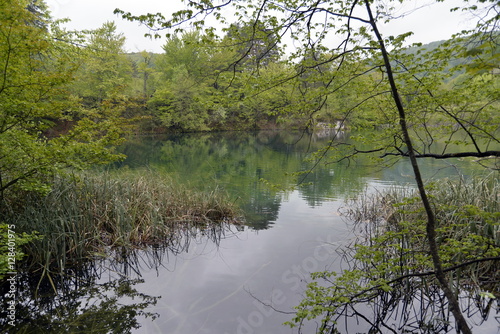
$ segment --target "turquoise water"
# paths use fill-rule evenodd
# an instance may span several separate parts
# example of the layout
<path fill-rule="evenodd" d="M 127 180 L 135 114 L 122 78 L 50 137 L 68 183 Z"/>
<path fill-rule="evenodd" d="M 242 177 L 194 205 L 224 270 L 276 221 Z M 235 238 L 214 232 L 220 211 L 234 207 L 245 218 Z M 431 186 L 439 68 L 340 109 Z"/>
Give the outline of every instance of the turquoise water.
<path fill-rule="evenodd" d="M 136 139 L 123 149 L 129 157 L 118 167 L 135 169 L 146 168 L 171 175 L 176 179 L 204 190 L 218 187 L 226 190 L 234 201 L 244 209 L 247 225 L 243 228 L 230 228 L 216 241 L 202 238 L 190 243 L 189 249 L 164 261 L 161 268 L 143 266 L 140 276 L 146 281 L 138 287 L 146 294 L 162 296 L 157 305 L 150 309 L 160 315 L 155 321 L 145 320 L 137 333 L 238 333 L 278 334 L 297 332 L 281 324 L 292 318 L 293 307 L 300 302 L 311 271 L 340 270 L 339 249 L 353 240 L 352 225 L 338 214 L 346 199 L 366 191 L 376 191 L 392 185 L 412 186 L 411 167 L 407 161 L 401 160 L 388 167 L 372 165 L 367 159 L 340 163 L 320 163 L 309 173 L 293 177 L 293 173 L 306 171 L 315 163 L 304 161 L 317 149 L 325 146 L 328 141 L 299 133 L 282 132 L 236 133 L 182 135 L 162 138 L 146 138 Z M 456 176 L 459 170 L 471 173 L 475 170 L 468 162 L 427 160 L 421 165 L 425 176 L 437 178 Z M 363 326 L 349 324 L 350 331 L 363 333 Z M 304 333 L 314 332 L 316 323 L 302 329 Z"/>
<path fill-rule="evenodd" d="M 339 163 L 324 160 L 316 164 L 313 153 L 328 144 L 329 139 L 296 132 L 265 131 L 256 133 L 240 132 L 177 135 L 156 137 L 133 137 L 119 149 L 127 155 L 127 159 L 110 167 L 117 170 L 133 170 L 140 173 L 146 170 L 169 175 L 176 181 L 204 191 L 220 188 L 243 209 L 246 224 L 242 226 L 224 226 L 203 231 L 182 231 L 183 237 L 166 247 L 138 251 L 116 250 L 114 258 L 94 261 L 77 270 L 68 269 L 68 276 L 62 279 L 45 280 L 40 284 L 35 276 L 20 279 L 18 317 L 25 318 L 19 328 L 34 333 L 54 333 L 71 332 L 69 328 L 78 328 L 84 332 L 108 333 L 231 334 L 267 334 L 298 333 L 282 323 L 293 318 L 293 309 L 302 299 L 311 272 L 326 270 L 339 271 L 343 265 L 339 254 L 344 246 L 349 245 L 354 239 L 352 223 L 339 214 L 346 200 L 367 191 L 374 192 L 390 186 L 413 187 L 411 168 L 407 160 L 394 161 L 390 166 L 373 165 L 367 157 Z M 475 174 L 482 170 L 467 160 L 423 160 L 421 167 L 426 178 L 456 177 L 460 174 Z M 366 333 L 366 325 L 352 321 L 346 324 L 346 333 Z M 317 323 L 306 323 L 302 333 L 314 333 Z M 97 323 L 106 323 L 108 330 L 92 331 Z M 37 287 L 40 300 L 34 304 L 32 287 Z M 496 333 L 494 322 L 491 328 L 481 327 L 484 333 Z M 145 317 L 142 311 L 154 313 L 157 318 Z M 336 141 L 349 141 L 345 135 Z"/>

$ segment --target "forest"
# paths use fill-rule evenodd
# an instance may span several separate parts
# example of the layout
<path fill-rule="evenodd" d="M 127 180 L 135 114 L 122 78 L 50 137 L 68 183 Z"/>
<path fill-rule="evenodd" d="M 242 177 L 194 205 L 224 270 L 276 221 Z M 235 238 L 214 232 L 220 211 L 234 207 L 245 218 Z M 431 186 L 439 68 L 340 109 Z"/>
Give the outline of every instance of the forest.
<path fill-rule="evenodd" d="M 151 194 L 160 194 L 179 207 L 187 203 L 199 209 L 179 213 L 172 224 L 187 216 L 194 222 L 238 220 L 237 209 L 217 193 L 207 200 L 203 195 L 175 190 L 165 181 L 135 188 L 144 181 L 131 177 L 115 188 L 101 176 L 83 177 L 82 171 L 125 159 L 116 148 L 132 135 L 161 133 L 296 129 L 309 133 L 324 129 L 349 131 L 349 141 L 332 141 L 311 155 L 312 164 L 356 161 L 361 156 L 369 156 L 373 164 L 388 165 L 401 158 L 410 160 L 417 187 L 415 197 L 394 199 L 391 215 L 384 217 L 387 224 L 371 246 L 358 246 L 356 259 L 374 270 L 367 273 L 353 268 L 334 280 L 335 272 L 315 273 L 313 277 L 332 283 L 328 288 L 312 283 L 290 326 L 300 326 L 304 320 L 323 316 L 321 333 L 335 333 L 335 314 L 346 305 L 345 290 L 362 301 L 369 291 L 390 292 L 404 279 L 431 275 L 449 302 L 460 332 L 471 333 L 460 311 L 456 292 L 449 287 L 456 269 L 488 262 L 487 277 L 494 276 L 499 262 L 498 208 L 494 202 L 487 205 L 453 202 L 424 182 L 419 169 L 418 159 L 473 159 L 494 175 L 484 181 L 497 197 L 500 148 L 500 37 L 496 1 L 480 1 L 483 7 L 465 2 L 458 10 L 474 12 L 482 18 L 473 29 L 456 33 L 453 38 L 424 45 L 405 43 L 411 32 L 396 36 L 382 36 L 378 28 L 382 20 L 391 20 L 390 5 L 364 1 L 298 3 L 294 1 L 261 2 L 257 5 L 245 0 L 231 0 L 218 6 L 210 1 L 189 1 L 186 10 L 174 13 L 169 20 L 157 13 L 139 16 L 116 9 L 121 18 L 147 24 L 155 35 L 165 31 L 168 37 L 161 54 L 147 52 L 127 53 L 124 48 L 126 38 L 111 21 L 94 30 L 72 31 L 65 28 L 66 20 L 53 19 L 45 2 L 37 0 L 0 0 L 0 209 L 3 241 L 12 238 L 11 228 L 19 226 L 18 246 L 34 244 L 28 256 L 43 269 L 66 266 L 59 258 L 73 252 L 77 259 L 89 257 L 91 247 L 127 240 L 129 246 L 156 242 L 159 235 L 168 234 L 162 217 L 137 215 L 131 230 L 91 218 L 118 215 L 107 212 L 113 191 L 119 199 L 128 188 L 138 203 L 129 210 L 155 203 L 158 212 L 174 212 Z M 88 218 L 74 241 L 60 230 L 66 243 L 62 247 L 42 235 L 52 235 L 59 227 L 50 216 L 50 209 L 67 193 L 71 194 L 60 210 L 76 209 L 70 216 Z M 225 25 L 221 32 L 205 26 L 194 13 L 212 14 Z M 1 244 L 0 275 L 8 272 L 12 249 Z M 35 207 L 48 216 L 35 224 L 30 217 L 18 225 L 20 213 L 29 213 Z M 231 21 L 219 11 L 231 5 L 243 10 Z M 342 36 L 335 47 L 326 47 L 332 33 Z M 103 195 L 100 207 L 89 200 L 91 192 Z M 300 46 L 291 51 L 285 44 L 285 34 Z M 326 15 L 325 21 L 317 20 L 318 12 Z M 15 259 L 20 260 L 26 255 L 19 250 Z M 151 226 L 143 227 L 143 217 Z M 354 209 L 348 214 L 359 218 Z M 335 286 L 344 286 L 342 293 Z"/>
<path fill-rule="evenodd" d="M 38 176 L 52 173 L 60 168 L 73 167 L 81 168 L 122 158 L 113 151 L 113 146 L 119 143 L 127 133 L 144 133 L 283 128 L 313 129 L 317 124 L 337 124 L 353 129 L 386 127 L 394 122 L 394 115 L 387 103 L 384 74 L 370 48 L 355 47 L 352 52 L 336 53 L 318 45 L 286 55 L 279 41 L 279 35 L 263 23 L 255 24 L 250 20 L 230 24 L 221 37 L 210 31 L 182 31 L 169 37 L 162 54 L 141 53 L 129 54 L 124 52 L 125 36 L 117 31 L 114 23 L 106 22 L 100 28 L 90 31 L 69 31 L 64 28 L 65 20 L 53 20 L 43 2 L 21 1 L 12 6 L 3 0 L 2 33 L 2 81 L 0 91 L 2 106 L 2 176 L 0 180 L 0 193 L 19 183 L 26 189 L 44 188 Z M 418 67 L 418 77 L 399 76 L 398 81 L 405 88 L 402 93 L 410 108 L 417 110 L 430 99 L 439 103 L 438 99 L 453 99 L 452 115 L 473 119 L 473 127 L 486 130 L 478 135 L 490 138 L 498 119 L 496 95 L 498 91 L 498 36 L 496 32 L 484 39 L 472 34 L 427 46 L 420 45 L 403 47 L 404 36 L 390 40 L 394 47 L 393 56 L 399 66 L 408 73 Z M 448 127 L 447 110 L 434 112 L 436 103 L 424 106 L 425 117 L 415 119 L 415 128 L 421 122 Z M 415 99 L 415 93 L 428 81 L 427 89 L 437 90 L 426 99 Z M 473 110 L 463 110 L 471 99 L 477 102 Z M 434 132 L 425 142 L 439 135 Z"/>
<path fill-rule="evenodd" d="M 318 123 L 333 124 L 341 120 L 353 128 L 384 126 L 391 121 L 375 111 L 383 102 L 383 96 L 366 96 L 367 102 L 357 105 L 366 91 L 374 91 L 381 74 L 374 71 L 376 59 L 369 54 L 350 55 L 341 61 L 353 72 L 337 73 L 338 62 L 332 60 L 339 56 L 320 46 L 308 49 L 301 57 L 285 54 L 285 47 L 278 42 L 279 36 L 262 23 L 256 26 L 250 21 L 231 24 L 220 36 L 198 30 L 182 31 L 169 37 L 163 48 L 165 53 L 155 54 L 144 51 L 139 53 L 125 53 L 124 48 L 126 36 L 119 32 L 113 22 L 106 22 L 100 28 L 90 31 L 66 31 L 63 21 L 53 21 L 43 4 L 30 6 L 33 26 L 21 28 L 28 31 L 18 31 L 18 38 L 45 39 L 43 44 L 27 43 L 24 50 L 16 49 L 4 54 L 11 60 L 34 53 L 39 53 L 38 62 L 43 63 L 46 92 L 44 99 L 56 97 L 67 105 L 57 105 L 64 115 L 60 117 L 52 115 L 42 116 L 44 120 L 38 127 L 49 136 L 59 135 L 70 129 L 87 111 L 93 111 L 102 117 L 102 124 L 121 121 L 120 132 L 133 123 L 135 133 L 181 132 L 278 128 L 312 128 Z M 440 76 L 439 87 L 443 92 L 456 89 L 472 79 L 483 86 L 468 89 L 487 98 L 489 90 L 498 87 L 497 67 L 498 47 L 486 50 L 490 45 L 479 45 L 471 38 L 453 42 L 453 51 L 448 40 L 424 45 L 401 47 L 397 44 L 398 57 L 416 67 L 426 62 L 427 68 L 433 67 L 434 76 Z M 331 85 L 328 79 L 333 75 L 353 76 L 352 80 L 337 87 Z M 12 63 L 5 62 L 5 76 L 15 69 Z M 16 34 L 12 34 L 3 46 L 15 43 Z M 17 73 L 19 80 L 34 73 Z M 481 59 L 481 64 L 471 64 L 472 59 Z M 498 37 L 494 35 L 491 43 L 496 44 Z M 59 78 L 59 82 L 53 82 L 54 75 Z M 371 75 L 360 76 L 365 72 Z"/>

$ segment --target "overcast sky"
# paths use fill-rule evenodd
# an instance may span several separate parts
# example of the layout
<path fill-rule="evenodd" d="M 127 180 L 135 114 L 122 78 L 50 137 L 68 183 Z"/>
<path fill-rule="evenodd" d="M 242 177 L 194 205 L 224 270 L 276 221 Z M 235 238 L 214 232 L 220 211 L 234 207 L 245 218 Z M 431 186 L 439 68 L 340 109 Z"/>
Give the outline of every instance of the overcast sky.
<path fill-rule="evenodd" d="M 182 0 L 53 0 L 46 0 L 54 18 L 68 18 L 72 21 L 66 25 L 68 28 L 81 30 L 99 28 L 105 21 L 115 21 L 120 32 L 124 33 L 127 39 L 126 47 L 127 51 L 132 52 L 146 50 L 156 52 L 162 52 L 161 46 L 165 43 L 165 39 L 157 40 L 145 39 L 144 34 L 148 32 L 147 28 L 136 23 L 124 21 L 112 12 L 117 8 L 137 14 L 161 12 L 166 16 L 174 11 L 182 8 Z M 416 0 L 411 2 L 403 9 L 399 10 L 398 14 L 406 13 L 414 9 L 421 8 L 410 15 L 396 21 L 384 28 L 384 33 L 393 35 L 411 30 L 416 33 L 411 42 L 421 42 L 426 43 L 449 38 L 452 34 L 466 28 L 471 23 L 466 16 L 456 13 L 450 14 L 448 9 L 459 1 L 451 0 L 429 6 L 420 7 L 424 4 L 433 3 L 433 1 Z"/>

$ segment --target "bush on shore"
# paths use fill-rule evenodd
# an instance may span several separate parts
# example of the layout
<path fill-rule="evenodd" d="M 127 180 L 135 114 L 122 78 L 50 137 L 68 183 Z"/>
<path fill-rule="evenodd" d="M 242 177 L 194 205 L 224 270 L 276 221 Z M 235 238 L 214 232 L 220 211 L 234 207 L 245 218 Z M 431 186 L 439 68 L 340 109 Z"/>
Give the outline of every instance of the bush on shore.
<path fill-rule="evenodd" d="M 300 327 L 304 320 L 317 318 L 321 323 L 318 333 L 337 333 L 337 323 L 341 318 L 367 322 L 373 331 L 396 324 L 402 332 L 428 328 L 432 332 L 448 331 L 453 322 L 448 305 L 435 278 L 426 235 L 426 214 L 417 193 L 408 187 L 399 187 L 372 194 L 367 193 L 347 203 L 343 214 L 354 222 L 356 238 L 348 245 L 339 250 L 343 271 L 328 271 L 312 273 L 313 280 L 308 286 L 306 296 L 298 306 L 296 316 L 287 324 Z M 464 312 L 469 315 L 480 314 L 481 318 L 473 321 L 486 321 L 495 301 L 499 299 L 500 265 L 500 182 L 495 174 L 489 177 L 455 181 L 443 180 L 427 186 L 438 223 L 437 237 L 444 270 L 454 289 L 460 290 L 460 301 Z"/>

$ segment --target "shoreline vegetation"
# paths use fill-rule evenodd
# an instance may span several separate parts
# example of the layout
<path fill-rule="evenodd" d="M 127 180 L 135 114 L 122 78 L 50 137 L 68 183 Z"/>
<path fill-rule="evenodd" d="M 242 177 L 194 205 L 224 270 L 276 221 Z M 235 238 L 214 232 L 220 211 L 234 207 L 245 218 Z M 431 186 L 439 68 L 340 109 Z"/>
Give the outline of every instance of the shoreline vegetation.
<path fill-rule="evenodd" d="M 188 7 L 166 17 L 161 14 L 135 15 L 116 8 L 114 12 L 124 19 L 144 24 L 157 32 L 172 27 L 161 54 L 142 52 L 131 54 L 125 51 L 126 38 L 111 21 L 94 30 L 72 31 L 64 25 L 69 21 L 53 19 L 45 0 L 0 1 L 0 120 L 0 241 L 9 247 L 0 246 L 0 276 L 12 268 L 46 277 L 125 249 L 130 250 L 152 247 L 168 247 L 168 243 L 186 240 L 187 235 L 213 235 L 214 228 L 243 222 L 238 208 L 220 189 L 201 193 L 158 175 L 114 174 L 102 172 L 71 174 L 75 170 L 89 170 L 125 158 L 115 151 L 131 133 L 202 132 L 226 130 L 287 129 L 322 132 L 361 131 L 344 142 L 333 142 L 311 154 L 313 160 L 333 163 L 366 156 L 378 163 L 390 163 L 395 159 L 409 157 L 419 194 L 382 205 L 390 211 L 385 225 L 372 224 L 367 244 L 355 247 L 356 266 L 367 270 L 348 270 L 326 288 L 312 285 L 296 314 L 295 322 L 322 316 L 320 332 L 334 332 L 338 308 L 353 308 L 374 296 L 364 292 L 376 291 L 376 299 L 398 290 L 399 277 L 420 278 L 423 271 L 444 294 L 461 332 L 472 333 L 458 305 L 458 276 L 467 268 L 479 267 L 480 273 L 468 275 L 477 282 L 485 275 L 496 284 L 500 255 L 498 182 L 481 202 L 474 202 L 482 188 L 439 183 L 426 189 L 417 158 L 450 159 L 460 157 L 476 158 L 479 165 L 498 171 L 500 116 L 498 13 L 493 0 L 449 9 L 468 12 L 478 18 L 476 27 L 456 33 L 450 39 L 425 45 L 417 42 L 409 45 L 410 32 L 388 37 L 378 29 L 384 20 L 392 21 L 395 8 L 383 2 L 359 1 L 332 2 L 326 11 L 320 2 L 294 9 L 295 3 L 263 1 L 258 7 L 250 1 L 231 1 L 213 8 L 210 1 L 190 1 Z M 224 26 L 220 34 L 211 28 L 204 29 L 203 14 L 213 14 Z M 336 46 L 327 46 L 333 32 L 343 41 Z M 295 51 L 289 52 L 284 37 L 291 35 Z M 335 273 L 314 274 L 331 282 Z M 485 271 L 486 259 L 492 259 L 493 270 Z M 481 205 L 495 197 L 491 210 Z M 235 5 L 236 12 L 217 11 Z M 498 299 L 498 289 L 486 292 Z M 435 189 L 449 191 L 444 197 Z M 352 19 L 363 24 L 351 26 Z"/>
<path fill-rule="evenodd" d="M 395 322 L 403 332 L 416 328 L 427 328 L 432 332 L 448 332 L 454 321 L 439 285 L 434 275 L 429 249 L 425 239 L 425 213 L 414 188 L 394 187 L 371 194 L 366 193 L 347 201 L 341 213 L 353 223 L 355 237 L 350 245 L 345 246 L 338 252 L 345 269 L 341 272 L 318 272 L 312 274 L 313 281 L 308 285 L 305 299 L 297 306 L 298 316 L 288 323 L 292 327 L 301 324 L 307 314 L 313 310 L 316 317 L 322 321 L 321 333 L 336 333 L 337 321 L 342 318 L 363 321 L 362 308 L 367 306 L 374 310 L 368 321 L 373 331 L 383 327 L 390 328 Z M 443 179 L 427 185 L 438 220 L 437 237 L 440 243 L 440 253 L 448 280 L 459 293 L 462 311 L 480 322 L 486 321 L 500 295 L 498 284 L 500 269 L 500 184 L 496 172 L 486 177 L 461 178 L 457 180 Z M 433 315 L 438 312 L 443 314 L 439 320 Z"/>
<path fill-rule="evenodd" d="M 3 208 L 4 223 L 16 225 L 16 233 L 37 231 L 31 241 L 22 246 L 26 256 L 24 269 L 29 271 L 46 270 L 53 272 L 62 272 L 66 267 L 99 257 L 111 256 L 113 251 L 117 249 L 135 250 L 156 247 L 167 247 L 187 234 L 207 233 L 228 224 L 240 225 L 244 222 L 240 211 L 223 190 L 217 188 L 210 191 L 196 191 L 176 182 L 171 178 L 148 171 L 141 170 L 140 174 L 132 171 L 116 173 L 110 172 L 86 172 L 64 177 L 56 177 L 52 184 L 52 188 L 46 195 L 35 192 L 18 192 Z"/>

